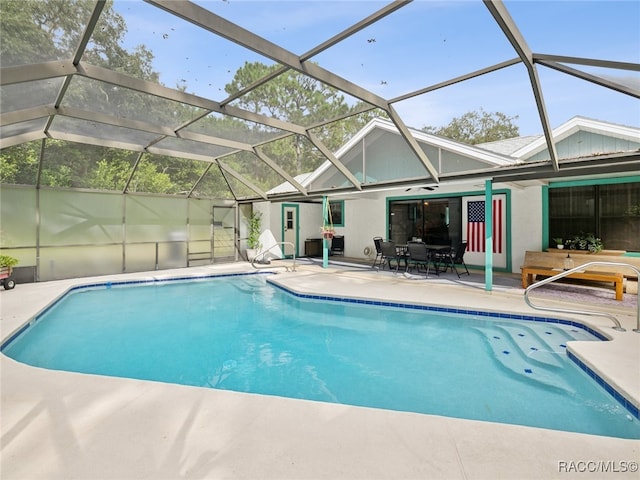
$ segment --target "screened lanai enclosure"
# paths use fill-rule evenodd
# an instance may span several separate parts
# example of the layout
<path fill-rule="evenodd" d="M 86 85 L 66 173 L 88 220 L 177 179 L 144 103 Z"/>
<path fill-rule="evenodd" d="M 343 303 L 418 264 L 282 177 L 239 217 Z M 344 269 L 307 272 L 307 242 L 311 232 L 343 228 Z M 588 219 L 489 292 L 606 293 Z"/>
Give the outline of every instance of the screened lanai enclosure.
<path fill-rule="evenodd" d="M 253 202 L 320 202 L 323 196 L 395 187 L 445 184 L 463 179 L 502 181 L 581 178 L 640 171 L 639 152 L 602 151 L 597 155 L 566 159 L 557 148 L 551 129 L 576 115 L 634 127 L 640 127 L 639 2 L 491 1 L 264 1 L 0 0 L 0 176 L 1 182 L 0 253 L 18 258 L 21 281 L 33 281 L 197 265 L 241 259 L 246 235 L 246 220 Z M 460 120 L 469 112 L 504 120 L 501 139 L 543 134 L 546 149 L 531 162 L 505 162 L 499 166 L 453 168 L 417 143 L 409 127 L 467 142 L 469 126 Z M 400 134 L 400 144 L 389 151 L 387 168 L 369 168 L 365 157 L 343 161 L 335 153 L 376 116 L 391 121 Z M 408 151 L 418 162 L 407 169 L 394 163 L 393 149 Z M 308 183 L 302 180 L 321 167 L 334 171 Z"/>

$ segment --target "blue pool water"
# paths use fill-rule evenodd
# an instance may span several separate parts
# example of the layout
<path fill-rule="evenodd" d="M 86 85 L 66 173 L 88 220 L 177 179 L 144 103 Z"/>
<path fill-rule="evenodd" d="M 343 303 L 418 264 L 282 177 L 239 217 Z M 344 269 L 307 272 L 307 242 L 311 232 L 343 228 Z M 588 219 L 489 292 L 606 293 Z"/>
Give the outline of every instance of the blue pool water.
<path fill-rule="evenodd" d="M 420 310 L 380 305 L 373 305 L 300 298 L 266 282 L 267 275 L 257 274 L 194 281 L 166 282 L 134 286 L 99 286 L 76 290 L 58 302 L 28 328 L 3 346 L 2 353 L 18 361 L 44 368 L 148 380 L 337 403 L 516 424 L 626 438 L 640 438 L 640 421 L 566 356 L 566 342 L 573 340 L 601 341 L 591 333 L 577 326 Z"/>

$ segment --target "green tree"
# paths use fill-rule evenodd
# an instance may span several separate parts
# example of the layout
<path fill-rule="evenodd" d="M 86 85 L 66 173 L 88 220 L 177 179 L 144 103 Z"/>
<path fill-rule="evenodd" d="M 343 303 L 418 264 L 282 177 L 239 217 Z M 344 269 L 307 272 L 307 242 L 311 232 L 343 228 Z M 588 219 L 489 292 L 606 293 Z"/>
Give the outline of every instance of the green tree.
<path fill-rule="evenodd" d="M 277 77 L 245 94 L 235 102 L 238 107 L 260 114 L 298 124 L 309 126 L 334 118 L 355 112 L 365 104 L 358 102 L 351 107 L 342 93 L 333 88 L 294 70 L 288 70 Z M 294 175 L 311 171 L 318 167 L 325 159 L 308 140 L 295 134 L 285 139 L 265 145 L 262 150 L 277 161 L 285 170 Z M 343 121 L 330 124 L 318 129 L 314 132 L 332 152 L 336 150 L 376 114 L 371 112 L 366 114 L 355 115 Z M 277 65 L 268 66 L 259 62 L 246 62 L 236 73 L 232 81 L 225 86 L 225 91 L 232 96 L 279 68 Z"/>
<path fill-rule="evenodd" d="M 3 33 L 0 49 L 4 66 L 19 65 L 59 59 L 70 59 L 78 46 L 79 41 L 95 6 L 95 0 L 50 0 L 44 1 L 0 0 L 0 29 Z M 127 29 L 124 18 L 113 10 L 113 1 L 109 0 L 104 7 L 91 39 L 81 59 L 92 64 L 106 67 L 138 77 L 157 81 L 158 75 L 152 68 L 153 55 L 144 45 L 137 46 L 131 54 L 120 46 Z"/>
<path fill-rule="evenodd" d="M 0 28 L 3 36 L 0 45 L 3 67 L 71 58 L 95 6 L 95 0 L 54 0 L 42 1 L 0 0 Z M 55 187 L 89 187 L 98 189 L 121 190 L 132 172 L 131 152 L 47 139 L 45 145 L 40 184 Z M 89 79 L 77 77 L 71 82 L 64 99 L 65 103 L 82 108 L 87 104 L 92 109 L 132 118 L 141 112 L 152 118 L 169 118 L 177 124 L 193 117 L 194 108 Z M 101 66 L 146 80 L 159 82 L 159 74 L 152 69 L 153 54 L 143 44 L 128 52 L 120 46 L 127 30 L 124 19 L 113 8 L 113 2 L 109 0 L 102 10 L 100 18 L 82 58 L 83 62 Z M 4 183 L 35 184 L 40 158 L 40 141 L 3 149 L 0 153 L 0 180 Z M 130 189 L 167 193 L 163 188 L 175 189 L 166 166 L 143 165 Z M 7 94 L 2 99 L 9 110 L 21 110 L 25 100 L 32 96 L 28 85 L 7 86 Z M 20 95 L 10 95 L 10 89 L 21 88 Z M 181 172 L 172 171 L 179 177 L 184 176 Z"/>
<path fill-rule="evenodd" d="M 299 72 L 290 70 L 235 100 L 234 105 L 260 114 L 311 127 L 336 117 L 345 117 L 344 120 L 314 128 L 313 133 L 332 151 L 336 150 L 374 116 L 380 115 L 379 110 L 356 114 L 365 104 L 347 100 L 341 92 Z M 4 67 L 71 58 L 95 6 L 95 0 L 52 0 L 42 1 L 0 0 L 0 27 L 3 33 L 0 49 Z M 121 190 L 131 175 L 131 152 L 65 142 L 46 140 L 42 165 L 39 165 L 40 142 L 2 150 L 0 154 L 0 178 L 1 182 L 34 184 L 40 167 L 40 184 L 59 187 L 74 187 Z M 160 124 L 168 122 L 179 125 L 201 113 L 201 109 L 76 75 L 64 96 L 64 104 L 134 119 L 142 114 Z M 306 137 L 297 135 L 266 143 L 275 134 L 281 136 L 283 132 L 266 126 L 227 117 L 219 118 L 212 115 L 198 121 L 203 131 L 218 136 L 254 144 L 261 143 L 260 149 L 292 175 L 313 171 L 326 159 Z M 128 52 L 120 46 L 127 30 L 124 20 L 113 8 L 112 0 L 107 0 L 81 61 L 159 83 L 159 74 L 152 69 L 153 53 L 142 44 Z M 190 160 L 181 161 L 155 156 L 140 162 L 128 190 L 164 193 L 183 193 L 189 190 L 207 166 Z M 283 180 L 269 166 L 249 153 L 242 152 L 223 160 L 261 188 L 268 189 Z M 253 62 L 240 68 L 225 89 L 229 95 L 239 92 L 279 67 Z M 3 102 L 11 112 L 26 108 L 24 100 L 33 96 L 29 85 L 9 86 L 3 92 Z M 211 171 L 200 185 L 210 194 L 228 197 L 225 179 Z M 212 157 L 226 152 L 210 147 Z M 14 86 L 19 95 L 9 92 Z M 176 88 L 187 90 L 185 85 Z"/>
<path fill-rule="evenodd" d="M 519 127 L 514 123 L 518 116 L 510 117 L 500 112 L 489 113 L 481 109 L 477 111 L 470 111 L 459 117 L 454 118 L 447 126 L 437 128 L 429 126 L 422 128 L 425 132 L 442 136 L 468 144 L 472 145 L 511 138 L 519 136 Z"/>
<path fill-rule="evenodd" d="M 40 142 L 28 142 L 3 149 L 0 153 L 0 183 L 18 184 L 27 185 L 35 185 L 37 174 L 39 160 Z"/>
<path fill-rule="evenodd" d="M 73 175 L 72 168 L 68 165 L 59 165 L 55 171 L 47 170 L 43 170 L 41 178 L 41 183 L 52 187 L 67 188 L 71 188 L 74 186 L 73 181 Z"/>
<path fill-rule="evenodd" d="M 89 183 L 91 188 L 107 190 L 115 190 L 122 191 L 131 174 L 131 163 L 125 158 L 112 158 L 107 160 L 103 158 L 97 162 L 96 167 L 91 173 Z"/>
<path fill-rule="evenodd" d="M 147 161 L 142 161 L 138 166 L 129 186 L 128 192 L 164 193 L 173 191 L 175 188 L 172 182 L 169 174 L 159 171 L 158 170 L 157 166 Z"/>

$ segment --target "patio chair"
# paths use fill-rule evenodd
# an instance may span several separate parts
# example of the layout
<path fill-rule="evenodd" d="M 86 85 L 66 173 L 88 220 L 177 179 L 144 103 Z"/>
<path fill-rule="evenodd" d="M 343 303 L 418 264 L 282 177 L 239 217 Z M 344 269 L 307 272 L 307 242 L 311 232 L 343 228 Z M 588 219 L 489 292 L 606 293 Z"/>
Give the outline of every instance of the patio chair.
<path fill-rule="evenodd" d="M 344 256 L 344 236 L 340 235 L 334 235 L 332 240 L 331 247 L 331 255 L 340 255 Z"/>
<path fill-rule="evenodd" d="M 383 238 L 378 236 L 373 238 L 374 243 L 376 251 L 376 256 L 373 263 L 372 268 L 376 268 L 376 265 L 381 265 L 383 258 L 382 254 L 381 243 L 383 240 Z"/>
<path fill-rule="evenodd" d="M 398 252 L 395 242 L 391 241 L 382 241 L 381 243 L 382 261 L 380 265 L 384 267 L 386 263 L 391 271 L 391 260 L 396 262 L 395 272 L 396 274 L 399 268 L 400 262 L 403 259 Z"/>
<path fill-rule="evenodd" d="M 464 261 L 464 256 L 467 246 L 467 242 L 462 242 L 454 249 L 443 250 L 438 253 L 438 262 L 442 265 L 443 269 L 442 271 L 445 272 L 450 268 L 455 271 L 459 278 L 461 276 L 456 265 L 461 265 L 464 267 L 466 275 L 470 275 L 467 267 Z"/>
<path fill-rule="evenodd" d="M 421 267 L 424 267 L 426 272 L 426 277 L 428 277 L 431 263 L 434 264 L 436 276 L 438 272 L 437 264 L 433 260 L 430 252 L 426 245 L 422 242 L 408 242 L 407 247 L 407 272 L 411 266 L 415 266 L 419 272 Z"/>

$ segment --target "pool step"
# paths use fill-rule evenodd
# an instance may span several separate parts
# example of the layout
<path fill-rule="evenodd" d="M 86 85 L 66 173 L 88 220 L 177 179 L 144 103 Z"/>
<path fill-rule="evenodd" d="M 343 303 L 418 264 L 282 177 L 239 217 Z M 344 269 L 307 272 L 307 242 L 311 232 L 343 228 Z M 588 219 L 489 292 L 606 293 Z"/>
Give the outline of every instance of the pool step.
<path fill-rule="evenodd" d="M 518 327 L 512 333 L 509 328 L 504 329 L 504 325 L 496 326 L 477 327 L 473 328 L 482 334 L 494 354 L 494 358 L 503 366 L 521 379 L 572 393 L 571 388 L 562 377 L 561 372 L 562 365 L 557 353 L 550 349 L 553 348 L 539 338 L 535 339 L 527 332 L 524 337 L 517 334 L 524 332 Z M 531 350 L 532 347 L 539 350 Z"/>
<path fill-rule="evenodd" d="M 505 335 L 509 335 L 511 339 L 518 347 L 522 353 L 536 363 L 545 365 L 550 367 L 561 368 L 562 366 L 557 355 L 564 355 L 566 347 L 565 338 L 559 339 L 559 336 L 552 331 L 546 329 L 545 334 L 548 332 L 548 338 L 542 337 L 533 330 L 525 326 L 507 325 L 500 325 L 495 327 L 498 332 L 502 331 Z"/>

